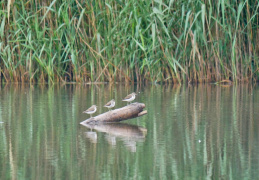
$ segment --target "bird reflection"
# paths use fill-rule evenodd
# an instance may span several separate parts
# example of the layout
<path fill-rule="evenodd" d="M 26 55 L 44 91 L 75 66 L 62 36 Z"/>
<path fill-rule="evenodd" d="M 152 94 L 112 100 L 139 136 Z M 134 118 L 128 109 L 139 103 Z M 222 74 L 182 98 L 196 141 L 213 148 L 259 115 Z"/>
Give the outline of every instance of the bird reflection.
<path fill-rule="evenodd" d="M 105 137 L 108 143 L 113 146 L 116 146 L 117 142 L 118 139 L 122 141 L 125 146 L 132 152 L 136 152 L 136 148 L 137 142 L 143 142 L 145 141 L 145 137 L 147 133 L 147 129 L 139 126 L 122 123 L 111 123 L 107 124 L 83 124 L 83 125 L 92 130 L 97 130 L 95 131 L 106 133 Z M 96 137 L 96 141 L 94 141 L 95 144 L 97 141 L 97 135 L 95 136 L 86 136 L 93 142 L 93 137 Z M 90 132 L 93 133 L 95 132 Z"/>
<path fill-rule="evenodd" d="M 105 136 L 107 141 L 109 141 L 107 142 L 113 146 L 116 146 L 116 137 L 109 134 L 105 134 L 107 135 Z"/>
<path fill-rule="evenodd" d="M 95 132 L 90 131 L 85 133 L 87 138 L 88 138 L 92 141 L 91 142 L 96 144 L 97 142 L 97 133 Z"/>
<path fill-rule="evenodd" d="M 124 145 L 132 152 L 136 152 L 136 142 L 135 141 L 127 140 L 129 141 L 124 141 Z"/>

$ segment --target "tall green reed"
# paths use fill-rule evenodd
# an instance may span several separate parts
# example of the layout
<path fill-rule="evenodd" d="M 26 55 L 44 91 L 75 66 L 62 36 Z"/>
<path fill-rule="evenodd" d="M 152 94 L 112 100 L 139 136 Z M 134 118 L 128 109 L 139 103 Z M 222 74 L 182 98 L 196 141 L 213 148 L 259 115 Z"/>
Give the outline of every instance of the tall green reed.
<path fill-rule="evenodd" d="M 95 1 L 70 0 L 66 1 L 52 0 L 25 1 L 10 0 L 0 2 L 0 63 L 2 80 L 7 81 L 54 82 L 60 81 L 64 82 L 124 81 L 129 82 L 145 80 L 155 82 L 202 82 L 219 81 L 225 79 L 236 81 L 258 80 L 259 74 L 258 54 L 259 50 L 258 42 L 258 11 L 259 5 L 258 1 L 232 1 L 226 2 L 222 0 L 217 2 L 209 0 L 183 1 L 168 1 L 157 0 L 139 1 L 133 0 L 120 2 L 112 0 L 103 1 L 99 0 Z"/>

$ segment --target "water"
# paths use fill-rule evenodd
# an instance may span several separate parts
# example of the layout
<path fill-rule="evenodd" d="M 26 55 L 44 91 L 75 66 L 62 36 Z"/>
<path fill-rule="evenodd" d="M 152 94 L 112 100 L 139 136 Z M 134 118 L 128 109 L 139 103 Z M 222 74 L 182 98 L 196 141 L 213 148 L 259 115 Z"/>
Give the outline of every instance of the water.
<path fill-rule="evenodd" d="M 173 179 L 258 179 L 259 159 L 259 87 L 254 85 L 220 86 L 209 85 L 181 86 L 155 86 L 94 85 L 90 86 L 82 85 L 49 86 L 43 85 L 2 85 L 0 93 L 0 179 L 45 179 Z M 93 104 L 99 105 L 96 115 L 108 110 L 102 106 L 111 99 L 115 99 L 117 108 L 127 104 L 120 100 L 133 91 L 138 93 L 136 101 L 145 103 L 148 114 L 138 118 L 125 121 L 119 124 L 112 124 L 87 127 L 78 124 L 90 116 L 82 112 Z"/>

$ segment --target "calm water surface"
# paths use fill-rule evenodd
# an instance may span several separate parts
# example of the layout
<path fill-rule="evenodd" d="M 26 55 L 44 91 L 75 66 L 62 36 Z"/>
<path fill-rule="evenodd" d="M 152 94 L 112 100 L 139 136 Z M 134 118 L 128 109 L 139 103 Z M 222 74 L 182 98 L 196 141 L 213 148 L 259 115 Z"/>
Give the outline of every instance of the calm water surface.
<path fill-rule="evenodd" d="M 34 179 L 113 179 L 231 179 L 258 179 L 259 161 L 259 86 L 248 85 L 225 87 L 207 84 L 209 85 L 181 86 L 151 86 L 97 85 L 88 86 L 82 85 L 49 86 L 41 85 L 30 86 L 26 85 L 0 85 L 0 179 Z M 99 106 L 95 116 L 108 110 L 102 106 L 112 98 L 116 99 L 116 107 L 121 107 L 127 104 L 120 100 L 133 91 L 138 92 L 136 101 L 145 103 L 148 114 L 139 118 L 128 120 L 118 124 L 111 124 L 88 127 L 78 124 L 90 116 L 82 112 L 93 104 Z"/>

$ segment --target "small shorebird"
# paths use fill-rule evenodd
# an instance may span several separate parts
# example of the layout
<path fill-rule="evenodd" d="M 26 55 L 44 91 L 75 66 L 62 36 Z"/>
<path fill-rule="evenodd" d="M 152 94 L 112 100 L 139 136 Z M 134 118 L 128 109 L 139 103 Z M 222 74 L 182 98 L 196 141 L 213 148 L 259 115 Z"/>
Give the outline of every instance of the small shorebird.
<path fill-rule="evenodd" d="M 103 106 L 106 107 L 109 109 L 109 112 L 111 107 L 112 109 L 115 105 L 115 100 L 113 98 L 112 100 L 108 102 L 108 103 Z"/>
<path fill-rule="evenodd" d="M 96 105 L 92 105 L 91 107 L 84 111 L 82 112 L 85 113 L 90 114 L 90 117 L 92 117 L 92 114 L 96 112 L 97 108 L 97 106 Z"/>
<path fill-rule="evenodd" d="M 122 101 L 125 101 L 130 102 L 134 100 L 136 95 L 138 95 L 134 92 L 130 94 L 125 97 Z"/>

